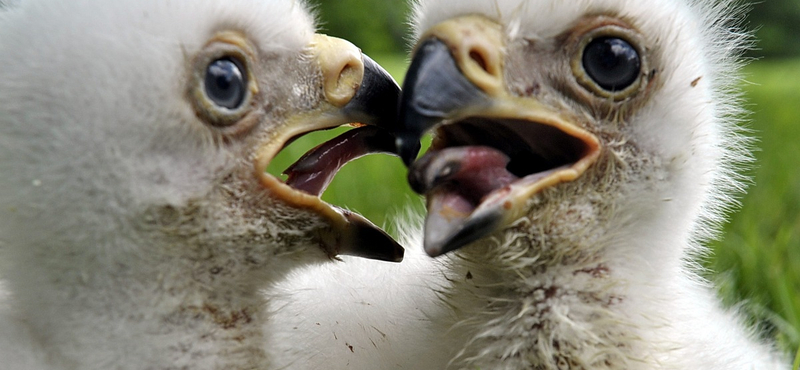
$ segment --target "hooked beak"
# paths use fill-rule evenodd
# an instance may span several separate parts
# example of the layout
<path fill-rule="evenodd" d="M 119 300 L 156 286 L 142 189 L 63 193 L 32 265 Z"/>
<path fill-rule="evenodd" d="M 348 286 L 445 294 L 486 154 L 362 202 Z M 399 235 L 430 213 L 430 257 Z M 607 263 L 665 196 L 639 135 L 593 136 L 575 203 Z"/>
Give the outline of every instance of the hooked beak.
<path fill-rule="evenodd" d="M 342 254 L 394 262 L 402 261 L 404 249 L 385 232 L 360 215 L 326 203 L 319 198 L 338 170 L 349 161 L 364 155 L 375 153 L 393 153 L 395 139 L 393 134 L 398 128 L 396 112 L 400 93 L 400 88 L 387 72 L 353 45 L 345 40 L 317 34 L 308 49 L 313 63 L 319 70 L 324 100 L 318 108 L 290 117 L 273 140 L 259 150 L 254 163 L 260 181 L 274 196 L 295 207 L 309 210 L 323 218 L 329 226 L 320 230 L 316 236 L 322 248 L 332 257 Z M 264 170 L 281 149 L 297 137 L 315 131 L 338 127 L 347 123 L 357 127 L 311 150 L 286 171 L 289 177 L 285 183 Z"/>
<path fill-rule="evenodd" d="M 598 158 L 601 148 L 597 138 L 557 110 L 532 97 L 521 97 L 510 94 L 504 72 L 504 42 L 501 26 L 492 20 L 477 15 L 450 19 L 435 26 L 423 36 L 415 51 L 405 82 L 400 107 L 401 130 L 396 139 L 397 151 L 409 167 L 409 181 L 413 189 L 427 197 L 428 213 L 425 226 L 424 247 L 429 255 L 436 256 L 462 247 L 503 228 L 524 215 L 530 198 L 544 189 L 561 183 L 575 180 Z M 416 161 L 421 135 L 434 131 L 434 141 L 428 153 Z"/>
<path fill-rule="evenodd" d="M 420 139 L 424 133 L 463 110 L 468 108 L 476 111 L 487 108 L 491 103 L 489 97 L 479 89 L 462 74 L 451 53 L 448 45 L 436 38 L 430 38 L 421 43 L 409 68 L 404 86 L 407 90 L 402 94 L 400 118 L 404 128 L 397 140 L 398 153 L 406 165 L 410 166 L 416 158 L 420 149 Z"/>

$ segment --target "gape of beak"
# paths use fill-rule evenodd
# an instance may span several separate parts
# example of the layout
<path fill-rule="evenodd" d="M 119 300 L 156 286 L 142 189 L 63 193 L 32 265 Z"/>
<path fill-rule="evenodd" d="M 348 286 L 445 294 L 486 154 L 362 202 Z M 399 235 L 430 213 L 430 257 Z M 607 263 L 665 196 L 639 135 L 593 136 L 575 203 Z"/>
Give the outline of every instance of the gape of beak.
<path fill-rule="evenodd" d="M 387 71 L 366 55 L 362 54 L 363 76 L 353 96 L 341 109 L 340 113 L 347 122 L 356 123 L 360 126 L 344 133 L 335 138 L 312 149 L 284 171 L 288 177 L 286 184 L 293 188 L 319 197 L 331 182 L 338 171 L 349 162 L 366 155 L 379 153 L 397 156 L 395 143 L 400 127 L 397 117 L 398 102 L 400 97 L 400 88 Z M 341 77 L 329 77 L 341 84 Z M 327 89 L 338 92 L 339 87 L 328 87 Z M 333 100 L 330 96 L 335 93 L 328 91 L 329 100 Z M 353 68 L 346 65 L 342 68 Z"/>
<path fill-rule="evenodd" d="M 395 262 L 402 261 L 404 250 L 392 237 L 360 215 L 326 203 L 319 198 L 339 169 L 349 161 L 368 154 L 379 153 L 395 154 L 395 134 L 398 130 L 397 109 L 400 92 L 399 86 L 385 70 L 347 41 L 318 34 L 309 48 L 311 60 L 320 71 L 324 100 L 319 108 L 289 117 L 276 136 L 259 151 L 255 163 L 261 182 L 273 196 L 295 207 L 307 209 L 320 216 L 329 226 L 320 230 L 316 236 L 322 248 L 332 257 L 343 254 Z M 289 176 L 285 183 L 264 171 L 280 150 L 297 138 L 311 132 L 336 127 L 348 124 L 357 127 L 311 150 L 283 172 Z"/>

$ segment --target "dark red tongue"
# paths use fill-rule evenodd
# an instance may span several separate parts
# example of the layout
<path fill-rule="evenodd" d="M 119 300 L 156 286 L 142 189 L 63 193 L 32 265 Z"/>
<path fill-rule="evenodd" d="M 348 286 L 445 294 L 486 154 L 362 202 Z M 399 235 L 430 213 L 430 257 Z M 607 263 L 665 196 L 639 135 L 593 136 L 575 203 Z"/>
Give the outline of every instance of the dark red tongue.
<path fill-rule="evenodd" d="M 471 205 L 470 211 L 476 207 L 486 195 L 515 181 L 519 178 L 508 171 L 506 167 L 509 161 L 509 157 L 499 150 L 485 146 L 464 146 L 447 148 L 440 150 L 430 151 L 412 165 L 409 171 L 409 181 L 413 189 L 420 194 L 426 194 L 438 187 L 437 192 L 449 194 L 450 201 L 461 211 L 466 210 L 466 202 Z"/>
<path fill-rule="evenodd" d="M 285 170 L 284 174 L 288 176 L 286 184 L 295 189 L 317 196 L 322 194 L 340 168 L 350 161 L 366 155 L 376 153 L 395 154 L 394 136 L 385 130 L 374 126 L 362 126 L 348 131 L 314 148 L 301 157 L 298 161 Z"/>

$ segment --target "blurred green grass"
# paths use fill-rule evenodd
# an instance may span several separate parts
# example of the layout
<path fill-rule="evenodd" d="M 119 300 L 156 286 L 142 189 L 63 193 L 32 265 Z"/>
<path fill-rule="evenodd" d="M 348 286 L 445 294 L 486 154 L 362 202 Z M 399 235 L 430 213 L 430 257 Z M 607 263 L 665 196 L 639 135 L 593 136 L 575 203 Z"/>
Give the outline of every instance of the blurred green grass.
<path fill-rule="evenodd" d="M 743 85 L 749 108 L 752 112 L 750 127 L 754 136 L 758 138 L 755 167 L 748 173 L 754 180 L 742 202 L 742 208 L 731 216 L 731 222 L 726 225 L 723 239 L 712 244 L 714 255 L 707 263 L 720 287 L 720 294 L 729 306 L 745 299 L 742 308 L 769 333 L 775 336 L 786 351 L 796 350 L 800 344 L 800 159 L 800 60 L 756 61 L 744 69 L 748 83 Z"/>
<path fill-rule="evenodd" d="M 745 68 L 748 83 L 743 84 L 749 109 L 753 112 L 749 126 L 758 139 L 757 164 L 748 174 L 755 180 L 742 201 L 743 207 L 732 215 L 721 240 L 712 244 L 714 253 L 706 262 L 710 278 L 716 281 L 724 301 L 728 305 L 740 305 L 752 321 L 758 324 L 766 335 L 776 338 L 783 350 L 792 351 L 800 347 L 800 168 L 800 60 L 758 61 Z M 396 236 L 397 232 L 392 221 L 409 208 L 419 211 L 424 209 L 422 199 L 411 191 L 405 180 L 406 170 L 398 158 L 384 155 L 371 155 L 350 163 L 342 169 L 323 196 L 326 201 L 357 211 Z M 276 160 L 277 168 L 283 169 L 313 146 L 345 130 L 337 129 L 307 136 L 293 144 Z M 400 82 L 407 66 L 407 60 L 403 55 L 372 55 Z"/>

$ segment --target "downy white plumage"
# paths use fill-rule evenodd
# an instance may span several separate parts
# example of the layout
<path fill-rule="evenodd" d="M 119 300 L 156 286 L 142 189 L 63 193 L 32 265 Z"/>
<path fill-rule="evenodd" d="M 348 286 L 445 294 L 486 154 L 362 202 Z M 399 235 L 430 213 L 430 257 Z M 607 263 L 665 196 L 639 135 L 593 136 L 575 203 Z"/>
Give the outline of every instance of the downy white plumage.
<path fill-rule="evenodd" d="M 287 141 L 306 132 L 356 121 L 379 124 L 385 119 L 371 108 L 386 102 L 395 107 L 399 89 L 389 76 L 347 42 L 314 34 L 314 20 L 303 1 L 200 0 L 196 1 L 28 0 L 8 2 L 0 9 L 0 259 L 0 369 L 230 369 L 271 368 L 264 347 L 265 299 L 259 291 L 297 265 L 327 261 L 340 252 L 398 261 L 403 252 L 396 243 L 356 215 L 333 208 L 314 195 L 297 191 L 264 173 L 267 164 Z M 369 86 L 369 96 L 358 87 Z"/>
<path fill-rule="evenodd" d="M 737 28 L 742 9 L 730 1 L 534 0 L 420 0 L 413 15 L 416 45 L 404 87 L 401 115 L 408 135 L 400 140 L 400 153 L 411 164 L 417 139 L 423 132 L 436 131 L 432 151 L 409 168 L 413 187 L 429 196 L 424 232 L 407 231 L 407 248 L 412 251 L 402 265 L 386 266 L 351 260 L 296 272 L 271 293 L 276 325 L 268 346 L 287 369 L 786 369 L 789 363 L 742 324 L 736 312 L 722 308 L 711 286 L 699 276 L 697 261 L 744 187 L 738 169 L 751 160 L 738 120 L 742 113 L 736 88 L 739 52 L 747 45 L 747 35 Z M 421 254 L 421 244 L 431 256 L 464 247 L 434 260 Z M 488 163 L 506 156 L 507 168 Z M 487 168 L 500 176 L 478 177 Z M 467 166 L 478 172 L 458 172 Z"/>

